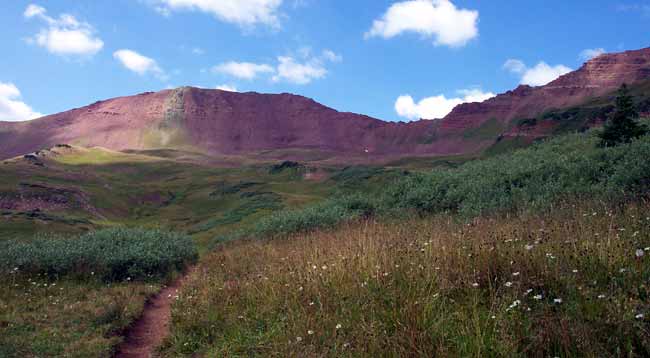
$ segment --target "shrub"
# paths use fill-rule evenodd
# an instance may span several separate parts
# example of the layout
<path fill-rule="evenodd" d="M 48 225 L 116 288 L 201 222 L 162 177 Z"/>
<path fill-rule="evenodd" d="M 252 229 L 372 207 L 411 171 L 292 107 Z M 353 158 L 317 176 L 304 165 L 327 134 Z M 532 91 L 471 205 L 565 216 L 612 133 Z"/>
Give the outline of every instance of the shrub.
<path fill-rule="evenodd" d="M 377 204 L 366 196 L 359 194 L 333 198 L 319 204 L 302 209 L 282 211 L 260 221 L 253 230 L 252 235 L 264 237 L 270 237 L 275 236 L 335 227 L 340 223 L 362 217 L 366 217 L 374 214 L 377 209 Z"/>
<path fill-rule="evenodd" d="M 450 212 L 459 213 L 466 217 L 473 217 L 494 212 L 518 210 L 537 210 L 549 208 L 560 199 L 586 197 L 611 201 L 623 200 L 646 195 L 650 188 L 650 162 L 646 160 L 650 155 L 650 136 L 646 136 L 627 144 L 614 147 L 598 147 L 598 131 L 592 131 L 587 133 L 564 135 L 516 152 L 469 163 L 454 169 L 412 174 L 385 185 L 384 196 L 360 193 L 335 198 L 305 209 L 279 212 L 259 223 L 252 233 L 241 233 L 237 236 L 273 236 L 333 227 L 343 222 L 373 215 L 377 213 L 391 216 L 412 213 L 423 215 Z"/>
<path fill-rule="evenodd" d="M 439 171 L 411 176 L 390 187 L 384 200 L 384 206 L 401 210 L 412 210 L 421 214 L 454 211 L 471 217 L 499 210 L 526 209 L 536 209 L 548 207 L 555 201 L 565 197 L 589 197 L 616 200 L 631 196 L 644 195 L 650 187 L 650 165 L 646 159 L 650 154 L 650 136 L 622 146 L 605 148 L 596 148 L 596 136 L 590 133 L 564 136 L 511 154 L 469 163 L 456 170 Z"/>
<path fill-rule="evenodd" d="M 197 260 L 198 255 L 192 239 L 184 235 L 156 230 L 114 228 L 89 233 L 76 237 L 63 238 L 52 236 L 40 236 L 29 242 L 7 241 L 0 243 L 0 270 L 11 270 L 18 268 L 20 272 L 32 274 L 45 274 L 51 276 L 63 276 L 67 275 L 81 277 L 95 276 L 108 281 L 132 279 L 162 278 L 176 271 L 182 270 L 184 266 Z"/>

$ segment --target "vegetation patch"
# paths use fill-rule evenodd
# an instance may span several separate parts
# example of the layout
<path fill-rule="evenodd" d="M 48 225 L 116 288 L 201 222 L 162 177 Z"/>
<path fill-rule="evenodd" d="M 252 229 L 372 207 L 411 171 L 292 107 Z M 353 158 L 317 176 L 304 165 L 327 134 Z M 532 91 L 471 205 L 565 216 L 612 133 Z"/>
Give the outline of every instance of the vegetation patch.
<path fill-rule="evenodd" d="M 199 258 L 193 242 L 188 236 L 156 230 L 113 228 L 89 233 L 74 237 L 63 238 L 50 235 L 44 235 L 29 242 L 6 241 L 0 242 L 0 271 L 17 271 L 24 274 L 40 274 L 52 277 L 70 276 L 79 278 L 98 277 L 105 281 L 140 280 L 165 277 L 183 269 L 187 264 L 195 262 Z"/>
<path fill-rule="evenodd" d="M 233 194 L 236 194 L 244 190 L 257 186 L 262 184 L 258 182 L 248 181 L 241 181 L 237 183 L 229 183 L 225 181 L 219 181 L 216 186 L 217 188 L 212 192 L 210 194 L 211 197 L 220 197 Z"/>
<path fill-rule="evenodd" d="M 650 228 L 647 205 L 631 205 L 618 209 L 597 202 L 581 203 L 570 201 L 542 213 L 484 217 L 467 222 L 446 215 L 382 223 L 370 221 L 284 240 L 232 242 L 211 253 L 190 277 L 173 308 L 172 335 L 163 348 L 162 357 L 194 356 L 219 357 L 255 356 L 284 357 L 574 357 L 649 356 L 650 350 L 649 318 Z"/>

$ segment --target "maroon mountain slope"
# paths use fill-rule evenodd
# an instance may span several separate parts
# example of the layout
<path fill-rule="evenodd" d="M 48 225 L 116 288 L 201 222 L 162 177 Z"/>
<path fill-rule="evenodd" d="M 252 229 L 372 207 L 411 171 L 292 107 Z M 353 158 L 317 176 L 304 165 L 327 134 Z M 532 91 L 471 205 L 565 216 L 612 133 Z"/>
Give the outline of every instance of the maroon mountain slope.
<path fill-rule="evenodd" d="M 86 146 L 99 146 L 115 150 L 140 150 L 166 148 L 192 150 L 210 154 L 247 154 L 263 150 L 310 149 L 330 152 L 342 158 L 365 155 L 375 158 L 393 158 L 402 156 L 467 154 L 477 152 L 489 147 L 501 136 L 541 137 L 552 133 L 554 124 L 544 123 L 524 131 L 515 124 L 520 119 L 533 118 L 550 109 L 559 109 L 578 105 L 595 97 L 612 94 L 622 83 L 634 84 L 650 80 L 650 49 L 603 55 L 588 62 L 578 70 L 563 76 L 545 86 L 539 87 L 522 86 L 484 102 L 459 105 L 445 119 L 407 123 L 386 122 L 366 116 L 336 111 L 305 97 L 288 94 L 239 93 L 188 87 L 102 101 L 88 106 L 26 122 L 14 123 L 0 122 L 0 160 L 64 143 Z"/>

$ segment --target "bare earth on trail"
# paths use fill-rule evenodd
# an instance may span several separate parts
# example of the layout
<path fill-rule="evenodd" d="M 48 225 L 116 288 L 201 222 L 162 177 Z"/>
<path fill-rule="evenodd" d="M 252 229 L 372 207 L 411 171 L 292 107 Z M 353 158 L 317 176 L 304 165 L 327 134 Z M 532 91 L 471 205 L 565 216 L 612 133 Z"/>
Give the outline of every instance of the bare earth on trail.
<path fill-rule="evenodd" d="M 117 352 L 113 357 L 120 358 L 149 358 L 155 350 L 169 334 L 169 327 L 171 316 L 170 311 L 171 305 L 182 285 L 182 283 L 189 273 L 174 281 L 171 285 L 167 286 L 149 300 L 146 304 L 142 315 L 126 333 L 124 342 L 118 347 Z"/>

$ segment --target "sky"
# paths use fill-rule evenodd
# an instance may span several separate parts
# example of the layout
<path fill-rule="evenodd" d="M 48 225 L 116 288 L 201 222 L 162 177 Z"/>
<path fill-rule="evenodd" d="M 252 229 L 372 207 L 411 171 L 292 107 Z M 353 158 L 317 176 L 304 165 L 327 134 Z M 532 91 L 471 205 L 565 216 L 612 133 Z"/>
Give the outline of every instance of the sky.
<path fill-rule="evenodd" d="M 361 113 L 389 121 L 406 121 L 441 118 L 460 103 L 481 101 L 524 84 L 539 86 L 581 66 L 585 61 L 604 52 L 617 52 L 650 46 L 650 1 L 584 0 L 515 1 L 511 0 L 353 0 L 54 0 L 30 1 L 13 0 L 0 2 L 0 121 L 26 120 L 87 105 L 98 100 L 184 86 L 212 88 L 243 92 L 280 93 L 288 92 L 306 96 L 341 111 Z"/>

